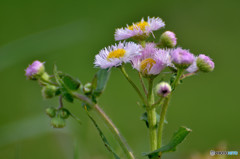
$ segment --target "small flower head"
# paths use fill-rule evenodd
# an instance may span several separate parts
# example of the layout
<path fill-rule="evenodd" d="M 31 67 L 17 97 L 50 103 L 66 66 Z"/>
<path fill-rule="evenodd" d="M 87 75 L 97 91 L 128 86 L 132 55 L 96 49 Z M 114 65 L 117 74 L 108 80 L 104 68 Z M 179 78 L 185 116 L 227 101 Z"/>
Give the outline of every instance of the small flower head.
<path fill-rule="evenodd" d="M 170 31 L 167 31 L 163 33 L 160 38 L 160 42 L 159 46 L 165 48 L 173 48 L 175 47 L 177 43 L 177 39 L 175 35 L 176 34 Z"/>
<path fill-rule="evenodd" d="M 166 25 L 165 24 L 162 20 L 163 19 L 157 18 L 149 18 L 149 16 L 147 21 L 146 22 L 143 18 L 140 22 L 134 23 L 130 26 L 127 25 L 127 27 L 123 28 L 116 29 L 115 36 L 115 40 L 122 40 L 127 39 L 132 37 L 133 38 L 139 40 L 143 40 L 150 36 L 148 35 L 154 31 L 158 30 Z"/>
<path fill-rule="evenodd" d="M 156 94 L 159 96 L 164 97 L 168 96 L 171 92 L 172 90 L 170 85 L 166 82 L 163 82 L 159 83 L 156 87 Z"/>
<path fill-rule="evenodd" d="M 57 117 L 52 118 L 51 121 L 51 125 L 55 128 L 61 128 L 65 127 L 66 123 L 65 119 L 62 118 L 57 116 Z"/>
<path fill-rule="evenodd" d="M 123 42 L 122 44 L 121 42 L 117 45 L 118 44 L 110 46 L 101 50 L 98 55 L 95 56 L 95 61 L 94 63 L 96 67 L 99 67 L 103 69 L 120 66 L 123 62 L 124 63 L 130 62 L 131 59 L 140 54 L 141 48 L 141 46 L 132 42 L 126 42 L 128 43 Z"/>
<path fill-rule="evenodd" d="M 168 50 L 157 49 L 155 44 L 153 43 L 147 43 L 145 47 L 145 48 L 142 49 L 141 55 L 136 57 L 132 60 L 132 64 L 134 68 L 141 72 L 143 76 L 145 76 L 158 75 L 164 68 L 170 64 L 170 56 Z"/>
<path fill-rule="evenodd" d="M 52 85 L 47 85 L 43 87 L 42 90 L 42 96 L 45 98 L 51 98 L 55 96 L 57 89 L 58 88 Z"/>
<path fill-rule="evenodd" d="M 200 71 L 206 72 L 210 72 L 213 71 L 213 70 L 215 66 L 214 62 L 211 60 L 211 58 L 203 54 L 200 54 L 197 58 L 196 62 L 197 66 L 198 67 Z"/>
<path fill-rule="evenodd" d="M 56 111 L 58 110 L 54 109 L 56 108 L 50 107 L 45 110 L 47 115 L 51 118 L 55 117 L 56 115 Z"/>
<path fill-rule="evenodd" d="M 172 61 L 177 68 L 185 69 L 189 67 L 194 61 L 195 58 L 193 54 L 192 54 L 187 50 L 181 48 L 177 48 L 177 49 L 172 50 L 171 55 Z"/>
<path fill-rule="evenodd" d="M 30 65 L 29 65 L 25 71 L 25 75 L 30 79 L 36 79 L 38 75 L 39 76 L 40 76 L 45 72 L 44 63 L 37 60 L 35 61 Z"/>

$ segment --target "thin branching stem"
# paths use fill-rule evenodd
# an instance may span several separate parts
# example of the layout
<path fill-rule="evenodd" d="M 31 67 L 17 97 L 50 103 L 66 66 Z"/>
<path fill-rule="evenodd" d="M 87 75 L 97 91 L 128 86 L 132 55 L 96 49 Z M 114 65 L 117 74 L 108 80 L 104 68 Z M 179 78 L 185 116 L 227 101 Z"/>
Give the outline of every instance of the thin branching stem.
<path fill-rule="evenodd" d="M 76 93 L 72 93 L 73 96 L 83 102 L 89 105 L 91 108 L 96 114 L 98 116 L 103 120 L 106 125 L 110 130 L 120 145 L 128 159 L 135 159 L 135 155 L 134 157 L 133 152 L 130 147 L 127 143 L 125 139 L 121 134 L 117 127 L 116 127 L 112 121 L 107 115 L 98 105 L 94 103 L 87 97 L 85 95 L 79 94 L 75 92 Z"/>
<path fill-rule="evenodd" d="M 124 76 L 132 86 L 137 93 L 144 104 L 147 105 L 147 103 L 144 97 L 139 89 L 131 79 L 128 75 L 123 65 L 121 65 L 120 68 L 121 71 Z"/>
<path fill-rule="evenodd" d="M 143 89 L 146 96 L 147 96 L 148 93 L 144 83 L 143 78 L 140 72 L 138 72 L 139 78 Z"/>
<path fill-rule="evenodd" d="M 158 142 L 157 144 L 157 148 L 161 148 L 162 144 L 162 141 L 163 131 L 165 118 L 168 106 L 173 92 L 171 92 L 168 97 L 164 98 L 163 104 L 162 105 L 162 109 L 161 111 L 159 124 L 158 129 L 158 133 L 157 138 Z M 177 75 L 171 86 L 174 90 L 176 88 L 178 84 L 184 70 L 183 69 L 179 69 L 177 73 Z M 162 154 L 160 152 L 159 157 L 159 159 L 161 159 Z"/>

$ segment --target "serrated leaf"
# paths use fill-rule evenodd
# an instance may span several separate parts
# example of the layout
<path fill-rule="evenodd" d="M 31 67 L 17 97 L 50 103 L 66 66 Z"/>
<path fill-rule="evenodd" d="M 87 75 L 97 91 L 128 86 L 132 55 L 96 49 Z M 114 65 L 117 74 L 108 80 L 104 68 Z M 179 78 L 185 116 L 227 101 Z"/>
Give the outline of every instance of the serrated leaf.
<path fill-rule="evenodd" d="M 60 76 L 60 77 L 65 85 L 67 87 L 69 87 L 67 88 L 74 91 L 78 90 L 79 86 L 80 88 L 80 82 L 69 75 L 64 74 Z"/>
<path fill-rule="evenodd" d="M 178 131 L 176 132 L 175 132 L 170 141 L 168 144 L 152 152 L 144 154 L 144 156 L 148 156 L 149 158 L 150 159 L 154 158 L 160 155 L 158 154 L 161 153 L 175 151 L 177 146 L 182 142 L 191 131 L 192 130 L 184 127 L 180 127 Z"/>
<path fill-rule="evenodd" d="M 115 159 L 120 159 L 120 157 L 118 156 L 110 145 L 102 131 L 99 127 L 94 119 L 88 114 L 89 117 L 98 131 L 101 138 L 105 146 L 108 150 L 108 151 L 112 153 Z"/>
<path fill-rule="evenodd" d="M 68 88 L 59 75 L 59 73 L 58 73 L 56 65 L 54 65 L 54 69 L 53 71 L 55 78 L 56 81 L 60 87 L 59 89 L 60 89 L 61 94 L 62 94 L 64 99 L 67 101 L 72 103 L 74 100 L 74 99 L 70 93 L 69 94 L 70 88 Z"/>
<path fill-rule="evenodd" d="M 108 69 L 100 69 L 95 75 L 93 81 L 92 80 L 93 95 L 97 97 L 101 95 L 105 88 L 109 78 L 110 74 L 111 71 Z"/>

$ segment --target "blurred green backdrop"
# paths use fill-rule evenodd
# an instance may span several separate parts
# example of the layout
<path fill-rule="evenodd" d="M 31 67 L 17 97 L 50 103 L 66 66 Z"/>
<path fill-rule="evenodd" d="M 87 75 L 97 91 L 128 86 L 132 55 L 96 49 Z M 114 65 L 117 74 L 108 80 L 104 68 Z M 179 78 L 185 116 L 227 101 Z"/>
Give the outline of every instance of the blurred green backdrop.
<path fill-rule="evenodd" d="M 58 105 L 57 99 L 43 101 L 38 84 L 31 81 L 27 81 L 23 71 L 35 58 L 46 62 L 47 71 L 51 72 L 54 64 L 58 65 L 59 69 L 79 78 L 84 83 L 91 79 L 96 71 L 93 65 L 94 57 L 102 48 L 114 43 L 114 35 L 115 28 L 124 26 L 140 20 L 142 17 L 155 16 L 161 17 L 166 23 L 166 29 L 175 32 L 178 38 L 178 44 L 184 48 L 188 48 L 195 54 L 203 53 L 211 56 L 216 64 L 216 68 L 214 72 L 207 74 L 202 74 L 185 80 L 184 84 L 177 89 L 168 111 L 167 118 L 169 123 L 166 127 L 164 137 L 166 143 L 173 133 L 180 126 L 185 125 L 193 130 L 191 134 L 175 153 L 171 153 L 165 156 L 166 159 L 185 159 L 195 152 L 207 152 L 212 149 L 221 141 L 225 141 L 228 145 L 228 149 L 240 151 L 240 126 L 239 122 L 240 106 L 238 101 L 240 88 L 239 61 L 240 56 L 238 52 L 239 46 L 240 28 L 239 13 L 240 1 L 236 0 L 180 0 L 165 1 L 161 0 L 138 1 L 134 0 L 109 1 L 44 0 L 38 1 L 26 0 L 19 1 L 0 0 L 0 56 L 1 90 L 0 97 L 1 101 L 0 122 L 0 159 L 50 159 L 54 158 L 63 159 L 70 159 L 74 157 L 74 152 L 79 152 L 79 159 L 99 159 L 112 158 L 111 154 L 104 147 L 98 133 L 81 108 L 79 103 L 65 105 L 82 120 L 83 124 L 79 126 L 74 120 L 68 120 L 67 127 L 63 129 L 51 129 L 49 118 L 44 113 L 45 107 Z M 141 158 L 141 153 L 148 151 L 148 143 L 147 130 L 144 123 L 138 119 L 143 111 L 136 103 L 138 99 L 134 91 L 123 77 L 118 70 L 113 70 L 106 90 L 100 101 L 101 106 L 117 125 L 134 150 L 136 155 Z M 118 145 L 113 141 L 108 131 L 102 127 L 115 149 Z M 127 67 L 133 79 L 138 82 L 137 74 Z"/>

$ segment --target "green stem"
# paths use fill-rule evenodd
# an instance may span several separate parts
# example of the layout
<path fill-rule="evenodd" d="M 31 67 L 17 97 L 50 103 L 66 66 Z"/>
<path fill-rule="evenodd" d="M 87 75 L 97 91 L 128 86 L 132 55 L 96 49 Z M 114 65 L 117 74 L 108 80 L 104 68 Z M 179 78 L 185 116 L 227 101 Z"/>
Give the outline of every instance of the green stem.
<path fill-rule="evenodd" d="M 162 142 L 162 137 L 164 122 L 168 106 L 171 96 L 171 93 L 169 96 L 165 98 L 162 106 L 162 110 L 161 111 L 159 124 L 158 129 L 158 141 L 157 148 L 161 148 Z"/>
<path fill-rule="evenodd" d="M 132 86 L 137 93 L 141 99 L 143 103 L 147 105 L 147 102 L 146 102 L 144 97 L 138 88 L 130 78 L 127 73 L 123 65 L 122 66 L 121 64 L 120 69 L 124 76 Z"/>
<path fill-rule="evenodd" d="M 106 125 L 110 130 L 119 144 L 123 150 L 128 159 L 135 159 L 135 158 L 131 149 L 127 143 L 125 139 L 121 134 L 118 129 L 111 120 L 101 108 L 96 104 L 92 102 L 89 98 L 84 95 L 83 95 L 76 93 L 72 93 L 73 96 L 83 102 L 89 105 L 96 114 L 98 116 L 103 120 Z"/>
<path fill-rule="evenodd" d="M 153 89 L 152 90 L 153 84 L 153 79 L 149 78 L 149 83 L 148 98 L 147 113 L 149 124 L 149 131 L 150 141 L 151 151 L 153 151 L 157 149 L 157 139 L 156 124 L 157 126 L 156 119 L 156 109 L 151 106 L 154 104 L 154 100 Z"/>
<path fill-rule="evenodd" d="M 162 144 L 162 139 L 164 124 L 164 122 L 166 114 L 170 99 L 171 99 L 172 93 L 172 92 L 170 93 L 168 97 L 165 97 L 162 107 L 161 113 L 160 115 L 160 119 L 158 129 L 158 141 L 157 148 L 161 148 Z M 177 75 L 171 86 L 174 90 L 176 88 L 182 75 L 184 71 L 183 69 L 179 69 L 177 73 Z M 159 155 L 159 159 L 161 159 L 161 152 Z"/>
<path fill-rule="evenodd" d="M 141 84 L 145 94 L 147 97 L 147 90 L 144 83 L 143 78 L 140 72 L 138 72 L 140 81 Z"/>
<path fill-rule="evenodd" d="M 152 108 L 156 108 L 158 106 L 162 104 L 164 98 L 162 96 L 157 102 L 152 105 Z"/>
<path fill-rule="evenodd" d="M 176 77 L 171 86 L 173 90 L 176 88 L 179 83 L 179 81 L 184 71 L 184 69 L 179 69 L 177 73 Z"/>

